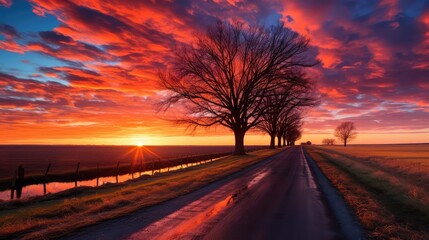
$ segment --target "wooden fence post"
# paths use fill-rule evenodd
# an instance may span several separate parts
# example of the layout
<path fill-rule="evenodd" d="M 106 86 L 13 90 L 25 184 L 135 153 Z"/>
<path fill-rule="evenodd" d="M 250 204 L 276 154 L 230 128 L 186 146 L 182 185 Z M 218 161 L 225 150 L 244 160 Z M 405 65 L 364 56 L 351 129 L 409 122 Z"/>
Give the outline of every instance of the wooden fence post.
<path fill-rule="evenodd" d="M 140 167 L 139 176 L 141 177 L 143 166 L 143 160 L 141 156 L 140 159 Z"/>
<path fill-rule="evenodd" d="M 98 188 L 99 184 L 99 163 L 97 163 L 97 171 L 96 173 L 97 175 L 96 185 Z"/>
<path fill-rule="evenodd" d="M 119 166 L 120 162 L 118 161 L 117 165 L 116 174 L 116 183 L 118 183 L 119 168 Z"/>
<path fill-rule="evenodd" d="M 43 186 L 44 190 L 44 194 L 45 196 L 47 191 L 46 190 L 47 176 L 51 166 L 51 163 L 49 163 L 44 175 L 44 181 Z"/>
<path fill-rule="evenodd" d="M 77 187 L 78 175 L 79 170 L 80 162 L 78 162 L 75 174 L 75 187 Z"/>
<path fill-rule="evenodd" d="M 134 170 L 135 164 L 132 160 L 130 166 L 129 174 L 131 174 L 132 178 L 133 180 L 134 178 Z"/>
<path fill-rule="evenodd" d="M 22 190 L 22 189 L 24 185 L 24 173 L 25 173 L 24 169 L 22 165 L 19 165 L 18 168 L 18 177 L 16 183 L 16 195 L 18 199 L 21 198 Z"/>
<path fill-rule="evenodd" d="M 12 178 L 11 193 L 11 200 L 13 200 L 14 196 L 14 192 L 16 183 L 17 171 L 15 170 Z"/>

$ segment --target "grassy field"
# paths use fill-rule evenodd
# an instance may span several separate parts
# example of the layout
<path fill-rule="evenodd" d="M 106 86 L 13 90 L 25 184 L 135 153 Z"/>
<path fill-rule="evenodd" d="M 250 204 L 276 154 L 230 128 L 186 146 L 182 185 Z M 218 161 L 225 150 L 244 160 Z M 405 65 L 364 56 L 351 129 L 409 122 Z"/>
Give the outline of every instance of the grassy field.
<path fill-rule="evenodd" d="M 62 193 L 26 200 L 0 204 L 0 238 L 40 239 L 54 239 L 68 234 L 79 228 L 95 224 L 99 222 L 125 215 L 142 208 L 156 204 L 176 197 L 197 189 L 205 185 L 258 162 L 280 151 L 267 149 L 253 152 L 245 156 L 229 156 L 224 159 L 171 173 L 162 174 L 146 179 L 138 179 L 120 184 L 109 185 L 96 188 L 75 188 Z"/>
<path fill-rule="evenodd" d="M 316 161 L 329 180 L 335 185 L 373 238 L 378 239 L 429 239 L 429 144 L 419 145 L 350 145 L 345 148 L 341 146 L 320 146 L 306 147 L 310 154 Z"/>

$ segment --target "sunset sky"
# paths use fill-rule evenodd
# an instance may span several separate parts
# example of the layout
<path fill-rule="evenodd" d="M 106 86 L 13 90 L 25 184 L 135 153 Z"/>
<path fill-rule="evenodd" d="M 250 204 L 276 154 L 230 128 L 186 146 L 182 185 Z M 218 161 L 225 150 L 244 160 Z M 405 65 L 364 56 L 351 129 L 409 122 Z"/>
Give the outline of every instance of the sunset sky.
<path fill-rule="evenodd" d="M 354 143 L 390 143 L 429 142 L 429 0 L 335 1 L 303 0 L 283 1 L 258 1 L 222 0 L 182 1 L 70 0 L 40 0 L 22 1 L 0 0 L 0 144 L 14 143 L 73 144 L 144 144 L 148 145 L 207 144 L 234 144 L 233 133 L 221 127 L 198 131 L 191 135 L 189 131 L 168 121 L 180 112 L 157 113 L 156 103 L 164 93 L 158 84 L 157 72 L 168 67 L 169 58 L 179 44 L 191 44 L 196 33 L 202 32 L 219 19 L 269 25 L 284 21 L 286 26 L 310 38 L 313 51 L 322 63 L 307 72 L 316 83 L 321 97 L 321 105 L 306 112 L 303 141 L 310 140 L 319 144 L 324 137 L 333 137 L 333 129 L 342 121 L 354 121 L 359 133 Z M 246 138 L 246 144 L 268 144 L 268 136 L 251 131 Z"/>

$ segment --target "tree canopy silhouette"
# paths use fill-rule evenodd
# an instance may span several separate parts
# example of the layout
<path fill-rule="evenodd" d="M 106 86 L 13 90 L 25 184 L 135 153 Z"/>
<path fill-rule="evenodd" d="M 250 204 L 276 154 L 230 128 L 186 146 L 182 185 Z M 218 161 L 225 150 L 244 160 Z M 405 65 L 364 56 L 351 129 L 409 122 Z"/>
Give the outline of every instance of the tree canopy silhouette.
<path fill-rule="evenodd" d="M 287 134 L 285 137 L 288 147 L 290 145 L 295 145 L 295 142 L 301 138 L 302 136 L 302 128 L 301 130 L 302 125 L 301 123 L 298 125 L 292 125 L 287 133 Z"/>
<path fill-rule="evenodd" d="M 279 144 L 281 142 L 281 138 L 283 138 L 283 146 L 288 145 L 294 145 L 294 142 L 300 139 L 301 138 L 303 121 L 302 123 L 302 112 L 298 109 L 292 109 L 292 111 L 285 112 L 281 117 L 279 123 L 279 130 L 277 134 Z"/>
<path fill-rule="evenodd" d="M 263 100 L 262 109 L 263 113 L 261 115 L 263 121 L 259 125 L 258 127 L 268 133 L 270 137 L 270 148 L 275 148 L 275 138 L 277 135 L 278 141 L 278 147 L 282 147 L 281 138 L 287 133 L 286 130 L 290 129 L 290 125 L 297 124 L 301 121 L 301 114 L 299 109 L 316 105 L 317 103 L 312 93 L 313 90 L 309 79 L 305 77 L 305 74 L 301 72 L 291 73 L 289 77 L 292 80 L 283 83 L 267 95 Z"/>
<path fill-rule="evenodd" d="M 184 46 L 177 50 L 171 61 L 171 68 L 165 72 L 160 73 L 160 82 L 165 89 L 170 90 L 170 94 L 162 103 L 166 109 L 179 102 L 187 111 L 186 117 L 177 120 L 177 122 L 206 127 L 217 125 L 221 125 L 233 130 L 235 137 L 235 154 L 240 155 L 245 154 L 244 147 L 244 137 L 247 131 L 260 123 L 262 114 L 261 107 L 264 98 L 274 89 L 286 82 L 295 81 L 289 76 L 298 69 L 315 65 L 314 61 L 305 56 L 309 48 L 309 40 L 286 28 L 282 24 L 268 28 L 260 27 L 249 27 L 239 23 L 218 22 L 216 25 L 209 27 L 206 33 L 198 35 L 195 42 L 191 45 Z"/>
<path fill-rule="evenodd" d="M 335 131 L 334 135 L 341 141 L 344 143 L 344 147 L 346 147 L 348 141 L 350 141 L 356 137 L 357 133 L 356 134 L 356 129 L 353 122 L 342 122 L 335 130 Z"/>

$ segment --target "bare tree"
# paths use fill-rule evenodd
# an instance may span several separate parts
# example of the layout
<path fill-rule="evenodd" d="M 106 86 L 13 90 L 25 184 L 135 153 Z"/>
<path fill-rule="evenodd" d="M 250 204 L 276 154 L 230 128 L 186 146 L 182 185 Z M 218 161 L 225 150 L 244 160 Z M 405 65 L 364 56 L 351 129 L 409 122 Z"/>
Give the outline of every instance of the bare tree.
<path fill-rule="evenodd" d="M 208 127 L 216 125 L 221 125 L 233 130 L 235 137 L 235 149 L 234 154 L 240 155 L 245 154 L 244 147 L 244 137 L 246 132 L 257 125 L 261 120 L 262 111 L 260 111 L 262 101 L 268 93 L 283 83 L 292 80 L 287 76 L 297 68 L 308 67 L 316 64 L 308 59 L 305 54 L 309 48 L 308 40 L 281 25 L 269 28 L 260 27 L 256 28 L 246 27 L 242 24 L 232 24 L 224 22 L 219 22 L 214 26 L 210 27 L 206 34 L 199 35 L 192 46 L 185 46 L 177 51 L 171 62 L 174 67 L 167 72 L 160 73 L 160 81 L 163 87 L 172 93 L 161 104 L 167 109 L 175 104 L 182 104 L 188 112 L 186 117 L 176 121 L 183 123 L 199 126 Z"/>
<path fill-rule="evenodd" d="M 344 147 L 346 147 L 348 141 L 350 141 L 356 137 L 357 133 L 356 134 L 356 129 L 353 122 L 343 122 L 335 129 L 335 133 L 334 134 L 338 139 L 344 143 Z"/>
<path fill-rule="evenodd" d="M 322 143 L 326 145 L 334 145 L 335 143 L 335 139 L 330 138 L 326 138 L 322 140 Z"/>

